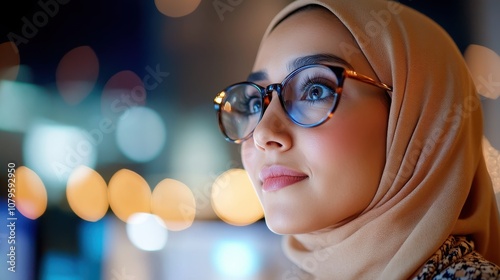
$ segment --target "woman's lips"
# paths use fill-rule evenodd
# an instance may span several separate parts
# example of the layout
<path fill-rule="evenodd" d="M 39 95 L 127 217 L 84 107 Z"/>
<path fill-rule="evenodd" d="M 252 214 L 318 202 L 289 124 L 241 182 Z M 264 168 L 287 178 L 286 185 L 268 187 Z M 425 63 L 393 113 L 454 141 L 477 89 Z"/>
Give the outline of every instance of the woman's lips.
<path fill-rule="evenodd" d="M 274 165 L 272 166 L 266 167 L 261 170 L 259 177 L 262 183 L 262 190 L 266 192 L 271 192 L 276 191 L 296 183 L 308 178 L 306 174 L 299 172 L 283 166 Z"/>

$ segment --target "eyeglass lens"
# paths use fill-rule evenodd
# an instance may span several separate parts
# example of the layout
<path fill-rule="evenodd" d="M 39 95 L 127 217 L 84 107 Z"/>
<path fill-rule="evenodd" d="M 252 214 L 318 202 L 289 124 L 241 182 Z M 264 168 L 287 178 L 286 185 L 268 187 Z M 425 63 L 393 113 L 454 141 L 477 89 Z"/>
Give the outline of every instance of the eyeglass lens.
<path fill-rule="evenodd" d="M 313 126 L 321 123 L 326 120 L 335 107 L 338 100 L 338 94 L 336 90 L 339 85 L 339 79 L 335 73 L 330 68 L 320 65 L 313 65 L 315 66 L 304 67 L 293 72 L 283 81 L 282 86 L 281 93 L 278 93 L 282 107 L 290 119 L 297 124 L 303 126 Z M 253 83 L 240 83 L 230 87 L 225 90 L 225 98 L 221 104 L 220 115 L 222 125 L 227 137 L 233 140 L 243 139 L 249 136 L 253 131 L 261 119 L 263 112 L 263 101 L 268 90 Z"/>

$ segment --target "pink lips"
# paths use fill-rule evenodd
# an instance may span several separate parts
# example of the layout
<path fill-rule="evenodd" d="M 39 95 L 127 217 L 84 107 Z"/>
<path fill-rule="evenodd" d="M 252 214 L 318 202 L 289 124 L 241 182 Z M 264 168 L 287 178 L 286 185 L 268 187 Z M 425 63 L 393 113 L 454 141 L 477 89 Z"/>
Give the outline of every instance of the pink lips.
<path fill-rule="evenodd" d="M 288 168 L 283 166 L 274 165 L 267 167 L 263 168 L 259 175 L 259 177 L 262 182 L 262 187 L 263 191 L 268 192 L 276 191 L 296 183 L 308 178 L 306 174 L 292 170 Z"/>

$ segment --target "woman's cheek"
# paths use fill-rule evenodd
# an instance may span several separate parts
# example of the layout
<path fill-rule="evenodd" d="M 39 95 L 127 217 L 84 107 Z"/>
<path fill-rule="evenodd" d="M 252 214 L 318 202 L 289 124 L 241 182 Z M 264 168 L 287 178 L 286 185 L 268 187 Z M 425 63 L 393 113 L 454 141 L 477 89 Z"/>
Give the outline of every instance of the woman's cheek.
<path fill-rule="evenodd" d="M 251 139 L 248 139 L 248 140 L 242 143 L 241 146 L 241 157 L 243 165 L 243 167 L 247 170 L 250 168 L 253 156 L 252 148 L 253 146 L 253 142 Z M 248 143 L 251 142 L 252 142 L 252 143 Z"/>
<path fill-rule="evenodd" d="M 255 187 L 256 182 L 257 183 L 255 180 L 257 175 L 256 170 L 257 160 L 256 149 L 254 145 L 252 137 L 246 141 L 242 143 L 241 149 L 241 153 L 242 163 L 244 168 L 248 173 Z"/>

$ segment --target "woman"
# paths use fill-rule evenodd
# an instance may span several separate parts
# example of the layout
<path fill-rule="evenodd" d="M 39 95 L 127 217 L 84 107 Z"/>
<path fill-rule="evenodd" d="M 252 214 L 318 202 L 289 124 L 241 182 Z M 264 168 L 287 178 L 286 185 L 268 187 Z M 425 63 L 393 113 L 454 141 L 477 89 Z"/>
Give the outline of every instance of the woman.
<path fill-rule="evenodd" d="M 379 0 L 345 0 L 323 1 L 300 0 L 292 3 L 277 15 L 268 28 L 261 43 L 252 72 L 247 82 L 232 85 L 217 95 L 215 102 L 221 130 L 229 141 L 242 144 L 242 160 L 263 206 L 268 227 L 276 233 L 285 235 L 283 244 L 286 255 L 301 268 L 318 279 L 467 279 L 500 279 L 500 221 L 491 183 L 482 154 L 482 111 L 473 83 L 458 49 L 446 33 L 431 20 L 419 13 L 398 3 Z M 302 279 L 302 275 L 295 269 L 283 274 L 283 279 Z"/>

